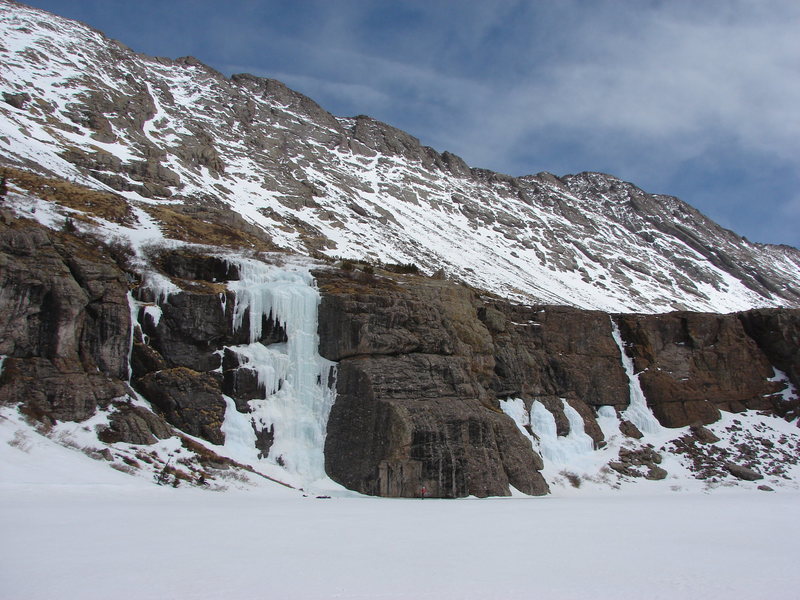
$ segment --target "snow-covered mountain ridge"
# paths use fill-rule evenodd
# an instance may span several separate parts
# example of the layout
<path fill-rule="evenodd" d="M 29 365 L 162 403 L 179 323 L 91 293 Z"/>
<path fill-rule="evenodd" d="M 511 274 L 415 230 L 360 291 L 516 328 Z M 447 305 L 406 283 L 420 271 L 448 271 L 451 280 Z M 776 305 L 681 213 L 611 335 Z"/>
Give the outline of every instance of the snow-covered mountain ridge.
<path fill-rule="evenodd" d="M 468 167 L 459 157 L 421 146 L 415 137 L 367 117 L 338 118 L 279 82 L 246 75 L 225 76 L 191 58 L 171 60 L 140 55 L 84 25 L 6 0 L 0 0 L 0 115 L 0 160 L 7 165 L 26 168 L 120 194 L 130 206 L 128 222 L 107 216 L 93 218 L 100 231 L 138 241 L 183 235 L 165 214 L 240 224 L 250 237 L 300 254 L 415 264 L 428 273 L 438 272 L 517 301 L 568 305 L 618 312 L 663 312 L 676 309 L 723 312 L 759 307 L 800 307 L 800 251 L 789 247 L 754 244 L 720 227 L 677 198 L 649 194 L 608 174 L 588 173 L 559 177 L 544 173 L 517 178 Z"/>

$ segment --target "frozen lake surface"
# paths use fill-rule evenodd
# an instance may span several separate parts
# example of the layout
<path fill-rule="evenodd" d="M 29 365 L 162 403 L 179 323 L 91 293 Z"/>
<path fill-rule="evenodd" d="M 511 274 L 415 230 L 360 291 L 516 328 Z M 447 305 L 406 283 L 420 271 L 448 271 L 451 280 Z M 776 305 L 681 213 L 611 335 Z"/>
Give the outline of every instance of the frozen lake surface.
<path fill-rule="evenodd" d="M 3 484 L 0 488 L 0 578 L 6 599 L 227 599 L 277 598 L 552 599 L 797 598 L 800 493 L 792 491 L 717 490 L 710 494 L 695 492 L 641 494 L 631 491 L 565 497 L 440 500 L 402 500 L 355 497 L 320 499 L 284 489 L 218 492 L 157 487 L 121 474 L 107 473 L 125 479 L 81 484 Z"/>

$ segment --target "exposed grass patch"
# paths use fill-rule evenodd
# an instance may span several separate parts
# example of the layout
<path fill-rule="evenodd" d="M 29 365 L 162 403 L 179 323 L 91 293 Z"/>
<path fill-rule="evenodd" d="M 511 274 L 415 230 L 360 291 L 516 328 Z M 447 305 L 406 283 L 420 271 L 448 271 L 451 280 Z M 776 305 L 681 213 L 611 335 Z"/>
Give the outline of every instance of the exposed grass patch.
<path fill-rule="evenodd" d="M 60 179 L 46 177 L 27 171 L 11 167 L 1 167 L 0 172 L 0 178 L 5 177 L 8 185 L 12 184 L 44 200 L 84 213 L 83 215 L 73 215 L 73 220 L 84 221 L 91 221 L 90 217 L 96 217 L 119 224 L 131 226 L 137 222 L 126 199 L 116 194 L 95 190 Z"/>
<path fill-rule="evenodd" d="M 197 215 L 187 214 L 179 210 L 179 205 L 146 205 L 142 207 L 155 219 L 161 223 L 163 235 L 169 238 L 197 244 L 212 245 L 229 248 L 246 248 L 258 251 L 274 251 L 278 249 L 273 243 L 263 237 L 245 231 L 233 225 L 226 225 L 223 219 L 216 219 L 214 215 Z"/>
<path fill-rule="evenodd" d="M 580 488 L 582 481 L 581 477 L 577 474 L 573 472 L 565 470 L 562 470 L 559 474 L 565 478 L 574 488 Z"/>

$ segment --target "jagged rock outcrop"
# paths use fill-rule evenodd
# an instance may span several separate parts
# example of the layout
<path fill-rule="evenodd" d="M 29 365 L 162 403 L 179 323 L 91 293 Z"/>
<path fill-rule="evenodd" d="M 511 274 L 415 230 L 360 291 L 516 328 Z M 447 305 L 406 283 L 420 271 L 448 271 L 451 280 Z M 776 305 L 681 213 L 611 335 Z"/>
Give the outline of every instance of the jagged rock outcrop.
<path fill-rule="evenodd" d="M 216 444 L 223 444 L 225 437 L 221 430 L 226 407 L 217 378 L 208 373 L 202 373 L 181 367 L 177 367 L 147 374 L 136 382 L 137 387 L 151 402 L 156 410 L 170 423 L 185 432 L 205 439 Z"/>
<path fill-rule="evenodd" d="M 109 426 L 98 432 L 98 439 L 107 443 L 123 442 L 138 445 L 149 445 L 154 443 L 159 439 L 165 439 L 171 437 L 174 431 L 166 422 L 151 411 L 141 406 L 134 406 L 122 405 L 110 416 Z"/>
<path fill-rule="evenodd" d="M 800 310 L 775 310 L 763 309 L 744 312 L 738 315 L 746 332 L 757 344 L 774 368 L 784 372 L 796 387 L 800 389 Z M 793 406 L 784 402 L 779 402 L 776 406 L 777 412 L 790 418 L 800 416 L 797 405 Z"/>

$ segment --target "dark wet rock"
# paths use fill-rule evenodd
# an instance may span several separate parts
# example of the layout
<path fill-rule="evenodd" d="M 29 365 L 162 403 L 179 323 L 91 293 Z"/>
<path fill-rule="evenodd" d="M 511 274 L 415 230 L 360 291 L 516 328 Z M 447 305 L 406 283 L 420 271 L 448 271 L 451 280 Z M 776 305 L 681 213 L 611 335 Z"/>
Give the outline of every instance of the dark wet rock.
<path fill-rule="evenodd" d="M 185 250 L 179 249 L 161 253 L 159 265 L 169 276 L 189 280 L 199 280 L 209 282 L 225 282 L 239 279 L 239 270 L 237 265 L 222 258 Z"/>
<path fill-rule="evenodd" d="M 253 423 L 253 427 L 256 434 L 256 440 L 255 445 L 259 452 L 259 457 L 264 458 L 268 457 L 274 441 L 274 427 L 259 429 Z"/>
<path fill-rule="evenodd" d="M 164 359 L 157 351 L 150 346 L 142 342 L 134 342 L 131 351 L 131 375 L 133 379 L 138 379 L 149 373 L 168 368 L 167 362 Z"/>
<path fill-rule="evenodd" d="M 237 409 L 241 412 L 249 412 L 246 402 L 250 400 L 264 398 L 266 393 L 263 386 L 260 385 L 256 371 L 250 368 L 244 367 L 239 367 L 224 371 L 223 378 L 222 389 L 223 393 L 231 397 L 236 401 Z"/>
<path fill-rule="evenodd" d="M 223 444 L 225 437 L 221 430 L 226 408 L 217 379 L 208 373 L 201 373 L 181 367 L 151 373 L 136 381 L 136 386 L 153 404 L 155 409 L 172 425 L 192 435 L 201 437 L 215 444 Z"/>
<path fill-rule="evenodd" d="M 152 330 L 146 327 L 144 331 L 150 338 L 150 345 L 159 352 L 170 367 L 179 366 L 202 372 L 214 370 L 220 366 L 221 362 L 220 356 L 216 353 L 223 339 L 227 336 L 229 329 L 222 303 L 216 294 L 192 292 L 188 291 L 172 295 L 159 305 L 162 312 L 158 325 Z"/>

